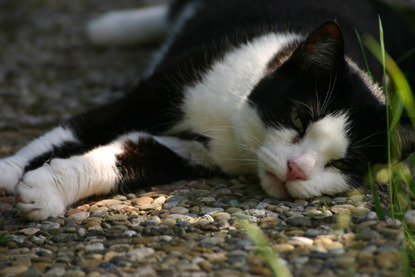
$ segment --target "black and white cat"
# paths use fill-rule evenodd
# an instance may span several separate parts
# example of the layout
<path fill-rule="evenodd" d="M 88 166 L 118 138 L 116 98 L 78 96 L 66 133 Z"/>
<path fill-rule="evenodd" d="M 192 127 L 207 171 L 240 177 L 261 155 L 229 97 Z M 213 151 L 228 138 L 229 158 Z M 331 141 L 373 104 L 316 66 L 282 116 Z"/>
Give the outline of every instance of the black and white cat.
<path fill-rule="evenodd" d="M 134 188 L 186 178 L 206 177 L 220 173 L 231 175 L 257 174 L 263 188 L 269 195 L 277 198 L 294 197 L 301 198 L 340 193 L 360 185 L 368 164 L 386 161 L 386 110 L 381 90 L 362 69 L 364 64 L 354 28 L 360 33 L 369 33 L 377 37 L 378 24 L 377 13 L 385 9 L 380 5 L 363 1 L 305 0 L 197 0 L 175 2 L 171 5 L 126 13 L 113 14 L 93 22 L 88 30 L 96 43 L 107 43 L 114 39 L 120 43 L 134 41 L 143 42 L 170 31 L 171 35 L 156 57 L 153 65 L 132 91 L 118 100 L 77 116 L 34 141 L 11 157 L 0 160 L 0 187 L 16 194 L 17 205 L 27 218 L 37 220 L 62 214 L 67 206 L 82 198 L 95 194 L 103 194 L 125 187 Z M 402 25 L 403 20 L 386 13 L 384 17 L 387 46 L 393 57 L 399 57 L 415 45 L 415 36 Z M 400 139 L 395 140 L 405 156 L 414 150 L 414 133 L 407 121 L 402 121 Z M 380 79 L 380 65 L 368 57 L 375 78 Z M 413 68 L 415 63 L 407 62 Z"/>

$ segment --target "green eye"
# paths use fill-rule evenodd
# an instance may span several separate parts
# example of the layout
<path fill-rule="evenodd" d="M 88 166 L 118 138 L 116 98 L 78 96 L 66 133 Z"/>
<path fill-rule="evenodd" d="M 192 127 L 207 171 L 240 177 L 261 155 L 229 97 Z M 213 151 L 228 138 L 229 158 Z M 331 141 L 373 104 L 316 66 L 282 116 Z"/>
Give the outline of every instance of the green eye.
<path fill-rule="evenodd" d="M 296 109 L 292 109 L 290 116 L 290 118 L 292 123 L 298 131 L 302 133 L 304 130 L 303 122 L 302 121 Z"/>
<path fill-rule="evenodd" d="M 351 165 L 348 163 L 342 160 L 332 160 L 326 165 L 328 166 L 332 166 L 337 168 L 338 169 L 348 171 L 352 169 Z"/>

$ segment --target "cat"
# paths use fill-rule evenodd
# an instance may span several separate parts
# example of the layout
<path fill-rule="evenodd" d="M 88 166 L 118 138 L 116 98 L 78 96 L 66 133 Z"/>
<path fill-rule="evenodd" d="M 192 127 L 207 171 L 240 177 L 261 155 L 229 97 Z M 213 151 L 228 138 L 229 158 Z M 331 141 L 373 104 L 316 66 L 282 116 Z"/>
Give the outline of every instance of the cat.
<path fill-rule="evenodd" d="M 257 174 L 264 191 L 274 198 L 309 198 L 325 194 L 332 195 L 344 192 L 360 185 L 370 163 L 382 163 L 387 161 L 386 110 L 382 89 L 376 81 L 382 81 L 381 66 L 370 54 L 368 59 L 375 81 L 368 76 L 354 28 L 361 34 L 368 33 L 377 37 L 378 27 L 377 12 L 384 12 L 386 41 L 391 43 L 387 49 L 393 57 L 399 57 L 415 46 L 415 39 L 401 17 L 397 18 L 379 3 L 362 1 L 308 0 L 197 0 L 193 1 L 175 1 L 169 5 L 108 16 L 91 23 L 89 30 L 92 40 L 98 43 L 107 43 L 114 39 L 120 42 L 145 41 L 170 33 L 147 72 L 142 76 L 137 86 L 117 100 L 76 116 L 30 143 L 13 156 L 0 160 L 0 187 L 15 195 L 18 208 L 29 220 L 40 220 L 63 214 L 67 206 L 83 198 L 97 194 L 106 194 L 118 189 L 133 189 L 188 178 L 210 177 L 218 174 L 235 175 Z M 400 135 L 393 139 L 404 157 L 414 151 L 414 131 L 408 119 L 403 118 L 400 125 Z M 116 35 L 121 29 L 136 36 L 124 41 Z M 414 62 L 409 61 L 406 68 L 413 69 Z M 110 29 L 111 24 L 117 25 L 116 29 Z"/>

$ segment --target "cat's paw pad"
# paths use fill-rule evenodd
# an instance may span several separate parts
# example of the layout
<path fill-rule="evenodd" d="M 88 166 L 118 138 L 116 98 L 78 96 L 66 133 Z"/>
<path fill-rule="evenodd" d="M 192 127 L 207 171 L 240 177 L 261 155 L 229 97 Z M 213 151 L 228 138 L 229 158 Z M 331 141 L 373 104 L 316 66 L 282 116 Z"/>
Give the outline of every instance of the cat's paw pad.
<path fill-rule="evenodd" d="M 16 200 L 17 206 L 24 215 L 27 218 L 31 220 L 43 220 L 49 217 L 55 217 L 64 213 L 66 208 L 63 199 L 63 197 L 58 188 L 58 180 L 54 176 L 50 167 L 51 166 L 43 166 L 41 168 L 31 171 L 24 175 L 22 179 L 16 187 Z"/>
<path fill-rule="evenodd" d="M 15 188 L 19 181 L 23 173 L 23 167 L 22 163 L 19 159 L 14 157 L 4 159 L 0 160 L 0 189 L 2 189 L 9 193 L 14 193 Z"/>

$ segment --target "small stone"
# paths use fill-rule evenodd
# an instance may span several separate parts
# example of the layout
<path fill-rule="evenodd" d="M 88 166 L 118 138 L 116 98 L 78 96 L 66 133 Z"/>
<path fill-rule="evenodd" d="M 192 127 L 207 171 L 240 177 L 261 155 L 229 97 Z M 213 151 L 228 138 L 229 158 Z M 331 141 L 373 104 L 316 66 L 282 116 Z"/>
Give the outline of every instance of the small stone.
<path fill-rule="evenodd" d="M 409 225 L 415 226 L 415 210 L 407 210 L 404 215 L 406 223 Z"/>
<path fill-rule="evenodd" d="M 52 268 L 46 272 L 46 276 L 54 277 L 57 276 L 63 276 L 66 272 L 65 268 L 59 267 L 54 267 Z"/>
<path fill-rule="evenodd" d="M 182 207 L 175 207 L 171 209 L 170 208 L 170 212 L 173 214 L 185 214 L 189 212 L 190 211 L 186 208 Z"/>
<path fill-rule="evenodd" d="M 137 248 L 129 251 L 127 255 L 127 256 L 131 261 L 135 261 L 137 262 L 155 253 L 155 250 L 151 248 L 145 247 L 141 247 L 143 248 Z"/>
<path fill-rule="evenodd" d="M 199 244 L 202 247 L 206 248 L 210 248 L 216 245 L 220 244 L 224 242 L 224 238 L 216 237 L 210 237 L 202 240 Z"/>
<path fill-rule="evenodd" d="M 188 222 L 193 223 L 195 220 L 196 219 L 188 215 L 175 214 L 171 214 L 166 218 L 172 220 L 173 220 L 177 222 Z"/>
<path fill-rule="evenodd" d="M 398 251 L 390 251 L 392 252 L 379 253 L 376 257 L 376 265 L 382 268 L 388 268 L 399 267 L 397 266 L 401 265 L 402 261 L 401 253 Z"/>
<path fill-rule="evenodd" d="M 282 243 L 280 244 L 276 244 L 272 246 L 272 249 L 278 253 L 282 253 L 294 250 L 296 248 L 292 245 L 287 243 Z"/>
<path fill-rule="evenodd" d="M 224 220 L 227 221 L 231 218 L 231 215 L 229 213 L 225 212 L 220 212 L 215 214 L 214 213 L 213 218 L 218 221 Z"/>
<path fill-rule="evenodd" d="M 265 218 L 261 218 L 259 222 L 259 227 L 262 228 L 272 228 L 278 225 L 278 223 L 282 220 L 277 217 L 263 217 Z"/>
<path fill-rule="evenodd" d="M 157 204 L 161 204 L 161 205 L 165 203 L 167 198 L 164 196 L 160 196 L 156 198 L 153 202 L 153 203 Z"/>
<path fill-rule="evenodd" d="M 369 209 L 363 206 L 357 206 L 359 207 L 352 208 L 351 211 L 352 214 L 359 217 L 363 217 L 367 215 L 370 211 Z"/>
<path fill-rule="evenodd" d="M 114 199 L 106 199 L 95 203 L 95 205 L 101 206 L 105 206 L 107 207 L 115 205 L 119 205 L 122 204 L 122 201 Z"/>
<path fill-rule="evenodd" d="M 204 207 L 200 212 L 201 215 L 213 215 L 224 211 L 224 209 L 222 208 L 218 208 Z"/>
<path fill-rule="evenodd" d="M 352 205 L 348 205 L 344 204 L 345 205 L 336 205 L 331 207 L 330 210 L 335 214 L 351 214 L 351 210 L 356 207 Z"/>
<path fill-rule="evenodd" d="M 79 211 L 75 213 L 74 213 L 69 216 L 68 217 L 69 220 L 72 220 L 81 222 L 87 218 L 88 218 L 89 214 L 89 212 L 83 211 Z"/>
<path fill-rule="evenodd" d="M 372 240 L 370 241 L 378 240 L 381 236 L 377 231 L 367 228 L 365 228 L 360 231 L 360 232 L 356 234 L 356 238 L 358 239 L 365 240 Z"/>
<path fill-rule="evenodd" d="M 85 251 L 90 253 L 91 252 L 100 252 L 105 250 L 105 247 L 103 243 L 93 243 L 89 245 L 86 245 L 85 247 Z"/>
<path fill-rule="evenodd" d="M 64 277 L 82 277 L 86 275 L 82 270 L 78 269 L 70 269 L 65 273 Z"/>
<path fill-rule="evenodd" d="M 21 230 L 20 229 L 19 233 L 24 235 L 29 236 L 34 235 L 40 231 L 40 229 L 38 228 L 26 228 Z"/>
<path fill-rule="evenodd" d="M 108 216 L 106 219 L 106 221 L 112 222 L 117 221 L 124 221 L 128 220 L 128 216 L 124 214 L 113 214 L 115 215 Z"/>
<path fill-rule="evenodd" d="M 296 237 L 293 237 L 286 242 L 294 246 L 305 246 L 307 247 L 312 245 L 313 244 L 313 240 L 309 238 L 305 237 L 299 237 L 301 236 Z"/>
<path fill-rule="evenodd" d="M 230 214 L 238 213 L 243 212 L 242 209 L 234 207 L 233 207 L 226 209 L 226 212 Z"/>
<path fill-rule="evenodd" d="M 131 200 L 131 203 L 136 206 L 143 206 L 148 205 L 152 203 L 153 203 L 154 199 L 148 196 L 144 196 L 142 197 L 136 198 Z"/>
<path fill-rule="evenodd" d="M 265 267 L 261 266 L 254 266 L 250 268 L 250 273 L 255 274 L 253 275 L 268 276 L 272 275 L 272 274 L 271 270 Z"/>
<path fill-rule="evenodd" d="M 286 220 L 287 224 L 297 227 L 309 227 L 312 225 L 312 221 L 310 217 L 306 216 L 304 216 L 300 214 L 301 215 L 294 215 L 290 217 Z"/>
<path fill-rule="evenodd" d="M 10 275 L 18 275 L 23 274 L 26 270 L 27 272 L 28 268 L 27 266 L 19 265 L 17 266 L 13 266 L 4 268 L 0 270 L 0 274 L 1 276 Z"/>

